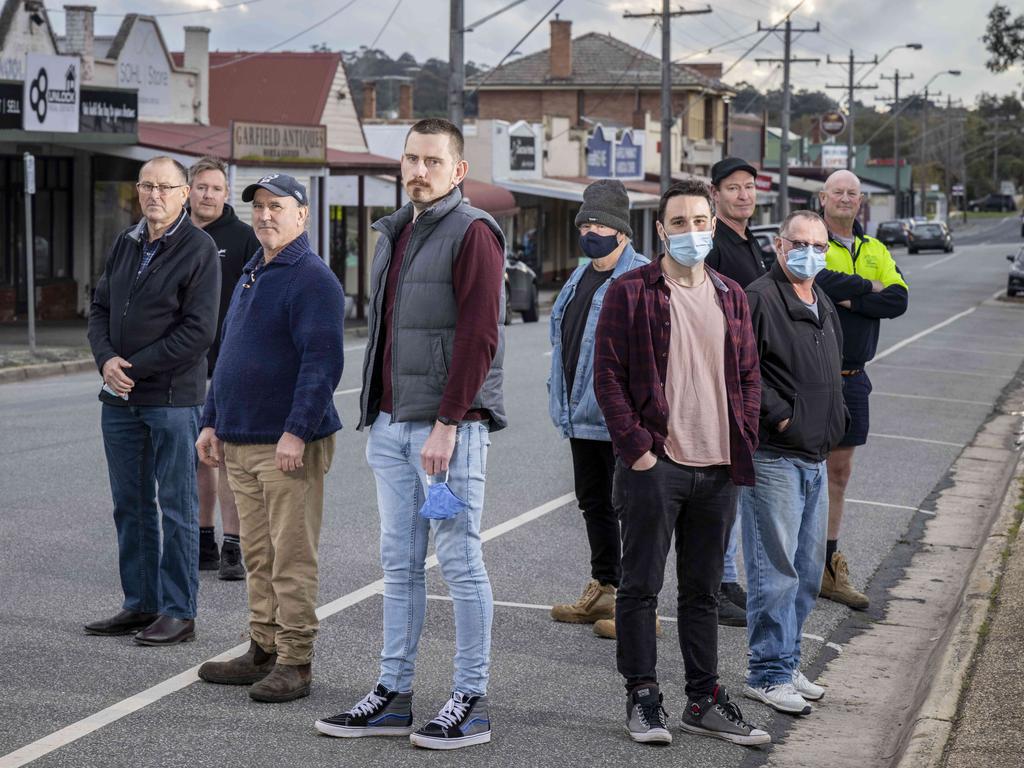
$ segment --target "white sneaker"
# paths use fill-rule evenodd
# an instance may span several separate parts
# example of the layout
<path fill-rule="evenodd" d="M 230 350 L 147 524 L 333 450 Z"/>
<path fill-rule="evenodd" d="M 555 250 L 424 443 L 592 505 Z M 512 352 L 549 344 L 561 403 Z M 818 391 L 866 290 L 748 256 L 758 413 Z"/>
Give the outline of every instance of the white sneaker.
<path fill-rule="evenodd" d="M 818 701 L 822 699 L 825 694 L 825 689 L 821 686 L 811 682 L 800 670 L 796 670 L 792 680 L 793 686 L 803 699 L 807 701 Z"/>
<path fill-rule="evenodd" d="M 766 704 L 776 710 L 783 713 L 803 715 L 809 714 L 812 710 L 811 706 L 798 692 L 792 683 L 785 683 L 777 685 L 771 685 L 755 688 L 747 684 L 744 689 L 744 696 Z"/>

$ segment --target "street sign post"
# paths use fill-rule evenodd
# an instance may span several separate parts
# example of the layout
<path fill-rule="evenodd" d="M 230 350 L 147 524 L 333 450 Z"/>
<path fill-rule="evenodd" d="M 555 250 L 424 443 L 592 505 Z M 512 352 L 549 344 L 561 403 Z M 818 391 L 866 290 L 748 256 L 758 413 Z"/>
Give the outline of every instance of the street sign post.
<path fill-rule="evenodd" d="M 24 152 L 24 199 L 25 221 L 25 249 L 26 283 L 28 310 L 28 329 L 30 354 L 36 355 L 34 264 L 34 240 L 32 224 L 32 197 L 36 192 L 35 159 L 31 153 Z"/>

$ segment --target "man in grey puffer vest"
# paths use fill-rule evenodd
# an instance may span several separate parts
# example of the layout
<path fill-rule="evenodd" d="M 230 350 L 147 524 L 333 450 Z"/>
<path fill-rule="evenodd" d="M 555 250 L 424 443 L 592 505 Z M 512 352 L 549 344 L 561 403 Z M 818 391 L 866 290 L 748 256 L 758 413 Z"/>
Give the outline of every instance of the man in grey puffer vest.
<path fill-rule="evenodd" d="M 491 741 L 487 696 L 493 595 L 483 561 L 480 534 L 489 432 L 507 426 L 502 398 L 504 236 L 490 215 L 465 203 L 458 187 L 468 171 L 461 131 L 447 120 L 425 119 L 411 126 L 402 158 L 403 184 L 412 202 L 372 225 L 380 234 L 372 267 L 369 336 L 363 371 L 360 429 L 370 428 L 366 454 L 376 479 L 381 526 L 381 558 L 384 571 L 384 639 L 380 675 L 374 689 L 350 710 L 316 721 L 317 730 L 336 737 L 406 735 L 419 747 L 449 749 Z M 436 553 L 454 605 L 456 632 L 453 693 L 435 718 L 414 733 L 411 704 L 415 660 L 426 609 L 425 562 L 430 531 L 434 532 Z"/>

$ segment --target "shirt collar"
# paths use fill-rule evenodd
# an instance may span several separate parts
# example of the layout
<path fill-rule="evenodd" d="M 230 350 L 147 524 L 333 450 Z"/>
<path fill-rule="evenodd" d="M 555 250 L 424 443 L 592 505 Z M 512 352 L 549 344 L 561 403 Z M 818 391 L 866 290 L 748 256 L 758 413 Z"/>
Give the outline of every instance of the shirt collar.
<path fill-rule="evenodd" d="M 663 253 L 642 268 L 646 283 L 650 286 L 654 286 L 664 281 L 664 274 L 661 267 L 661 261 L 665 256 Z M 722 293 L 729 293 L 729 288 L 717 273 L 705 264 L 705 270 L 717 290 Z"/>
<path fill-rule="evenodd" d="M 148 221 L 144 216 L 129 234 L 131 238 L 145 245 L 149 243 L 148 236 Z M 170 226 L 156 242 L 162 241 L 166 238 L 175 234 L 188 216 L 187 210 L 183 208 L 174 224 Z"/>

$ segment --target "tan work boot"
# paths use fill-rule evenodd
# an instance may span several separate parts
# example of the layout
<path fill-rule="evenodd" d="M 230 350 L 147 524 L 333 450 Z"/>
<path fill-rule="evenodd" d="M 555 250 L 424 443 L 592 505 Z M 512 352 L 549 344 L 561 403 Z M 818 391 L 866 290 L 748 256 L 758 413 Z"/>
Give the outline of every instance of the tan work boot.
<path fill-rule="evenodd" d="M 613 640 L 617 638 L 615 619 L 608 619 L 600 620 L 594 623 L 593 632 L 599 637 Z M 656 637 L 661 638 L 663 634 L 660 617 L 656 616 Z"/>
<path fill-rule="evenodd" d="M 242 655 L 226 661 L 218 662 L 210 661 L 201 665 L 198 671 L 198 676 L 204 681 L 217 684 L 232 685 L 251 685 L 258 682 L 271 673 L 276 663 L 277 653 L 267 653 L 257 644 L 255 640 L 251 640 L 249 649 Z"/>
<path fill-rule="evenodd" d="M 553 620 L 561 622 L 582 624 L 589 623 L 604 619 L 614 618 L 616 588 L 611 585 L 601 585 L 597 580 L 591 579 L 586 586 L 581 596 L 573 605 L 554 605 L 551 609 L 550 614 Z"/>
<path fill-rule="evenodd" d="M 250 688 L 249 695 L 253 700 L 262 702 L 277 703 L 289 701 L 309 695 L 311 686 L 311 664 L 299 665 L 288 665 L 277 663 L 269 674 Z"/>
<path fill-rule="evenodd" d="M 835 574 L 834 579 L 828 567 L 825 567 L 820 588 L 820 596 L 848 606 L 856 610 L 866 610 L 869 606 L 869 600 L 866 595 L 856 590 L 849 582 L 849 573 L 847 561 L 844 555 L 837 551 L 832 556 L 832 570 Z"/>

